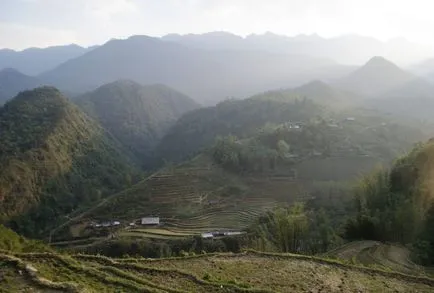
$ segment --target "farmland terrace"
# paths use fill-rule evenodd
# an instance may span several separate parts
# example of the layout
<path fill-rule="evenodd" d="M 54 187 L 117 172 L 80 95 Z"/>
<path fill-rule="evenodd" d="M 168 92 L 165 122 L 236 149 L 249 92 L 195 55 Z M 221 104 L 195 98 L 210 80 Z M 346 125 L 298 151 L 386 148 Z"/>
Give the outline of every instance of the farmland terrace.
<path fill-rule="evenodd" d="M 82 255 L 62 255 L 51 253 L 22 253 L 16 254 L 0 253 L 0 271 L 4 277 L 0 281 L 0 292 L 161 292 L 331 292 L 434 292 L 434 279 L 419 275 L 411 275 L 351 265 L 336 261 L 299 255 L 283 254 L 268 254 L 250 251 L 239 254 L 214 254 L 156 260 L 132 258 L 116 259 L 98 256 Z"/>

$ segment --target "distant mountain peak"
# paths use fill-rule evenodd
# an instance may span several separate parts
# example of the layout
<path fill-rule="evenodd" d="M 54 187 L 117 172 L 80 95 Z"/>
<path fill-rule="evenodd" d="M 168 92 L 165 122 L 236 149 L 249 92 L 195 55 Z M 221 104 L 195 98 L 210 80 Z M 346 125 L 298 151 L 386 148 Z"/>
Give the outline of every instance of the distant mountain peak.
<path fill-rule="evenodd" d="M 302 87 L 317 87 L 317 88 L 321 87 L 326 88 L 330 88 L 330 85 L 320 80 L 316 79 L 314 80 L 313 80 L 301 86 Z"/>
<path fill-rule="evenodd" d="M 397 88 L 409 82 L 415 78 L 411 73 L 407 72 L 383 57 L 379 56 L 373 56 L 367 63 L 350 74 L 341 80 L 340 86 L 348 90 L 358 93 L 371 96 L 375 96 L 383 94 L 395 88 Z"/>
<path fill-rule="evenodd" d="M 14 68 L 8 67 L 6 68 L 5 68 L 1 70 L 0 69 L 0 74 L 19 74 L 24 75 L 21 72 Z"/>
<path fill-rule="evenodd" d="M 400 68 L 392 62 L 381 56 L 374 56 L 363 66 L 366 67 L 383 67 L 388 66 L 388 67 L 392 66 L 398 69 Z"/>

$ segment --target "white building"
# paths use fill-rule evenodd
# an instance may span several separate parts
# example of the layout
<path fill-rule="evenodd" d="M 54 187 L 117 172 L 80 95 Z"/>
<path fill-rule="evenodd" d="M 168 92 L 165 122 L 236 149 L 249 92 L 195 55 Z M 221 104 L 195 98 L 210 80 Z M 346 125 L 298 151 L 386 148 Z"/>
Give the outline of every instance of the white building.
<path fill-rule="evenodd" d="M 201 233 L 201 237 L 204 238 L 213 238 L 213 234 L 209 232 L 205 233 Z"/>
<path fill-rule="evenodd" d="M 145 217 L 141 219 L 141 224 L 144 225 L 159 225 L 160 223 L 160 218 L 158 217 Z"/>

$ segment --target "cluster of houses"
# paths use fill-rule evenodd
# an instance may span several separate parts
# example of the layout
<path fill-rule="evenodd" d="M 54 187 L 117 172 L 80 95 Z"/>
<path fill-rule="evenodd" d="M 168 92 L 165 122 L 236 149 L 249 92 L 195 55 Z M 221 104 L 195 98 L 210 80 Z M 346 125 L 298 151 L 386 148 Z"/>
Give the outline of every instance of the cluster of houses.
<path fill-rule="evenodd" d="M 201 237 L 205 239 L 228 236 L 232 236 L 241 235 L 247 233 L 244 231 L 214 231 L 208 232 L 201 233 Z M 160 217 L 152 216 L 147 217 L 140 218 L 140 225 L 147 226 L 157 226 L 161 225 Z M 99 228 L 116 227 L 121 226 L 121 221 L 105 221 L 99 223 L 91 222 L 90 226 L 95 228 Z M 127 227 L 132 227 L 136 226 L 137 222 L 130 222 Z"/>
<path fill-rule="evenodd" d="M 201 233 L 201 237 L 205 239 L 208 239 L 216 237 L 232 236 L 241 235 L 247 233 L 244 231 L 214 231 L 212 232 L 207 232 Z"/>
<path fill-rule="evenodd" d="M 98 228 L 105 227 L 109 227 L 120 226 L 120 221 L 104 221 L 106 222 L 96 223 L 91 223 L 90 226 L 93 227 Z"/>
<path fill-rule="evenodd" d="M 141 218 L 140 223 L 141 225 L 150 226 L 159 226 L 160 224 L 160 218 L 158 217 L 151 216 L 149 217 L 145 217 Z M 120 221 L 103 221 L 105 222 L 97 223 L 93 222 L 89 225 L 92 227 L 99 228 L 114 227 L 122 225 Z M 131 227 L 136 226 L 136 222 L 132 222 L 127 225 Z"/>

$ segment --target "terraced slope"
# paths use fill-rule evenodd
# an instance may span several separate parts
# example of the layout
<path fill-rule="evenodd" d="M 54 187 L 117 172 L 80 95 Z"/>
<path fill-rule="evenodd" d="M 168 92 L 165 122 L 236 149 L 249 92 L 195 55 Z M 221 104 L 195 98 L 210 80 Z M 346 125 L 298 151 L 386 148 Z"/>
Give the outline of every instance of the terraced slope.
<path fill-rule="evenodd" d="M 346 244 L 334 250 L 327 253 L 326 256 L 350 261 L 356 264 L 360 264 L 374 266 L 383 269 L 392 269 L 392 270 L 408 274 L 412 274 L 416 273 L 425 274 L 424 269 L 411 261 L 409 250 L 402 246 L 390 244 L 386 244 L 375 241 L 359 241 Z"/>
<path fill-rule="evenodd" d="M 0 292 L 167 292 L 334 292 L 432 292 L 434 288 L 434 279 L 420 276 L 413 276 L 361 267 L 357 267 L 327 260 L 298 255 L 268 254 L 253 252 L 239 254 L 217 254 L 183 258 L 154 260 L 142 259 L 112 259 L 100 256 L 44 254 L 18 254 L 14 255 L 0 254 L 0 272 L 4 277 L 0 281 Z"/>
<path fill-rule="evenodd" d="M 101 222 L 115 220 L 122 222 L 121 227 L 115 231 L 119 236 L 144 237 L 153 238 L 182 237 L 199 234 L 202 232 L 220 230 L 242 230 L 252 223 L 259 215 L 279 204 L 284 204 L 295 200 L 304 194 L 299 184 L 289 177 L 275 176 L 253 177 L 240 176 L 226 171 L 215 165 L 204 155 L 183 165 L 172 168 L 168 168 L 155 174 L 124 192 L 112 196 L 93 208 L 75 217 L 59 229 L 73 237 L 91 237 L 95 236 L 95 230 L 89 227 L 90 222 Z M 158 215 L 163 226 L 156 229 L 146 229 L 142 226 L 128 227 L 130 222 L 138 223 L 141 217 L 146 217 L 152 215 Z"/>

